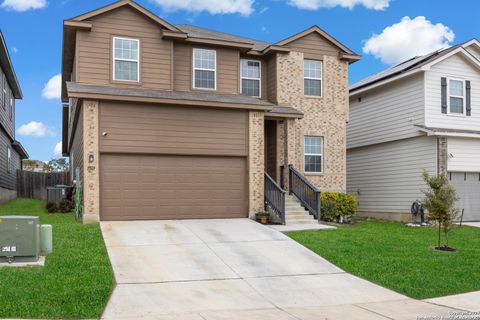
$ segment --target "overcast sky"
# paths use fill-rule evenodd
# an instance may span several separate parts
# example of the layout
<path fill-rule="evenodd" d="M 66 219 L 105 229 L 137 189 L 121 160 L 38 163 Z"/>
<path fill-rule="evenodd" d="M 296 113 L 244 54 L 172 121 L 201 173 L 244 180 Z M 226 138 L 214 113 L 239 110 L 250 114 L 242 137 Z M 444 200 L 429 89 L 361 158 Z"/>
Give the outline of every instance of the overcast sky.
<path fill-rule="evenodd" d="M 480 1 L 473 0 L 253 0 L 138 0 L 139 3 L 173 24 L 190 24 L 271 42 L 276 42 L 313 25 L 318 25 L 358 54 L 363 56 L 362 60 L 352 65 L 350 71 L 351 83 L 403 60 L 477 37 L 480 30 L 480 22 L 477 16 L 480 11 Z M 62 21 L 108 4 L 113 1 L 99 0 L 0 0 L 0 27 L 5 37 L 25 98 L 18 102 L 16 115 L 17 139 L 21 141 L 33 159 L 48 160 L 58 155 L 61 138 L 61 119 L 60 82 L 62 31 Z"/>

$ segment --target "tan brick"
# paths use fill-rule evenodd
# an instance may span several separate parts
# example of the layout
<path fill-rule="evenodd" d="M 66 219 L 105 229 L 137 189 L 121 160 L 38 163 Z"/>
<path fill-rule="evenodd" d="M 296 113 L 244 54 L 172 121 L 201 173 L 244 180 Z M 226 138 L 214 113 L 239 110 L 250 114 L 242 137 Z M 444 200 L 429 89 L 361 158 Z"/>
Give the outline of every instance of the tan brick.
<path fill-rule="evenodd" d="M 284 121 L 283 130 L 286 139 L 278 143 L 282 146 L 280 164 L 292 164 L 303 173 L 304 165 L 303 147 L 305 135 L 324 136 L 324 172 L 320 174 L 306 174 L 306 178 L 322 190 L 339 191 L 345 192 L 346 188 L 346 123 L 348 115 L 348 63 L 333 56 L 324 56 L 323 65 L 323 97 L 306 97 L 303 93 L 303 52 L 291 52 L 287 54 L 277 54 L 277 75 L 278 83 L 277 98 L 279 105 L 291 106 L 303 112 L 305 116 L 301 119 L 291 119 Z"/>
<path fill-rule="evenodd" d="M 256 212 L 264 210 L 264 112 L 249 111 L 249 155 L 248 159 L 249 175 L 249 217 L 254 218 Z"/>
<path fill-rule="evenodd" d="M 84 150 L 84 175 L 83 180 L 84 189 L 83 193 L 84 199 L 84 205 L 83 222 L 87 224 L 94 223 L 98 223 L 100 219 L 99 212 L 100 214 L 99 165 L 99 138 L 98 134 L 99 130 L 99 105 L 98 101 L 84 101 L 83 106 L 84 128 L 83 132 Z"/>

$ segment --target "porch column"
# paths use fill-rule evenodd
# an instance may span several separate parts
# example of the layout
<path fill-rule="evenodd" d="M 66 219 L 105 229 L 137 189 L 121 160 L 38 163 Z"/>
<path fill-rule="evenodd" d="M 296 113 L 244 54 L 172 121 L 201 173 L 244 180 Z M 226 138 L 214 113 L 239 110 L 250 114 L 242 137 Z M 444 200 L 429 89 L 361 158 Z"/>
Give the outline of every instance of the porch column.
<path fill-rule="evenodd" d="M 84 126 L 83 135 L 84 152 L 83 157 L 84 168 L 83 187 L 83 204 L 84 208 L 83 217 L 83 224 L 89 224 L 98 223 L 100 219 L 99 215 L 100 211 L 99 158 L 99 101 L 83 101 L 83 122 Z"/>
<path fill-rule="evenodd" d="M 446 137 L 438 137 L 437 140 L 437 144 L 438 152 L 437 150 L 438 157 L 437 162 L 438 160 L 437 170 L 438 170 L 437 174 L 440 175 L 447 175 L 448 167 L 447 168 L 448 158 L 448 142 Z"/>
<path fill-rule="evenodd" d="M 249 111 L 249 154 L 248 158 L 249 184 L 249 217 L 253 219 L 255 218 L 255 213 L 264 210 L 264 171 L 265 167 L 264 162 L 264 112 Z"/>
<path fill-rule="evenodd" d="M 285 119 L 283 127 L 284 129 L 284 140 L 283 138 L 284 145 L 283 149 L 284 153 L 283 157 L 284 161 L 284 174 L 283 172 L 284 181 L 283 182 L 286 190 L 289 191 L 289 171 L 288 166 L 291 164 L 299 169 L 296 159 L 296 143 L 297 143 L 295 126 L 296 124 L 295 119 Z"/>

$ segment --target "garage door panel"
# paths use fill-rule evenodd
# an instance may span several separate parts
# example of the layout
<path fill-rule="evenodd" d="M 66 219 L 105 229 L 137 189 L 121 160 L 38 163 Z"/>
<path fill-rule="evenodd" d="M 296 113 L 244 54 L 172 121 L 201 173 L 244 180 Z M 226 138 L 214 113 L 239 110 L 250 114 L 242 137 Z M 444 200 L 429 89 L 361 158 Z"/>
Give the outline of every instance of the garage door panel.
<path fill-rule="evenodd" d="M 101 157 L 101 220 L 177 219 L 198 218 L 212 218 L 247 217 L 247 210 L 246 157 L 215 157 L 151 155 L 104 154 Z"/>
<path fill-rule="evenodd" d="M 461 212 L 462 208 L 464 210 L 463 221 L 480 221 L 480 173 L 475 173 L 467 172 L 469 173 L 459 172 L 451 172 L 449 174 L 451 183 L 455 188 L 459 197 L 459 199 L 456 204 L 456 206 Z"/>

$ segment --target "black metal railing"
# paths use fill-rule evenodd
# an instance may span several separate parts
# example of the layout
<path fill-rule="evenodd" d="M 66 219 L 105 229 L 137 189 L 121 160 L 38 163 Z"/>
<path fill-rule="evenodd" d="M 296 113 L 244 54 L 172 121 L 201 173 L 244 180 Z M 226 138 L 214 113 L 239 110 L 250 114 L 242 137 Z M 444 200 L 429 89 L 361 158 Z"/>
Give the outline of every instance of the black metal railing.
<path fill-rule="evenodd" d="M 291 165 L 289 165 L 289 190 L 290 194 L 294 194 L 298 198 L 302 204 L 314 217 L 320 221 L 320 191 L 312 184 L 297 170 Z"/>
<path fill-rule="evenodd" d="M 264 192 L 265 202 L 271 209 L 281 220 L 282 224 L 285 224 L 285 192 L 265 171 L 265 178 L 264 180 L 265 188 Z"/>

